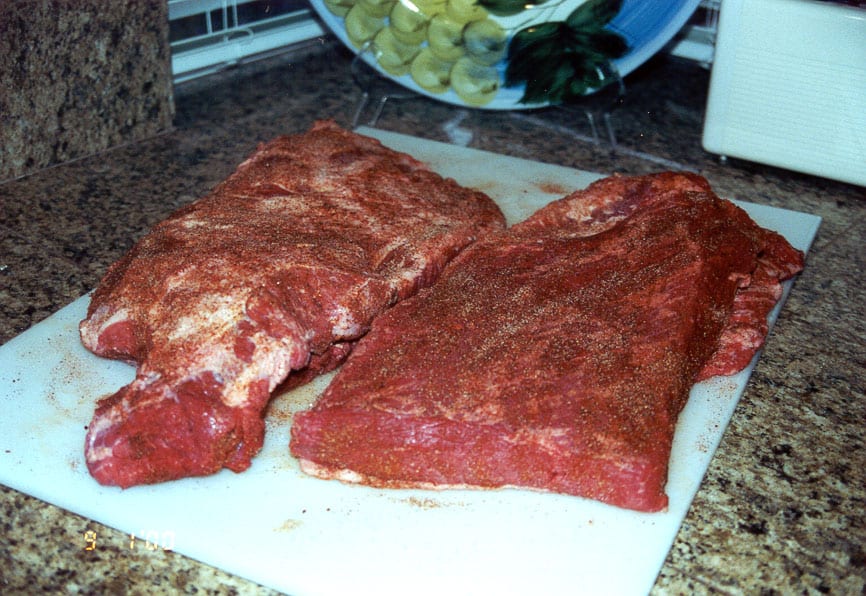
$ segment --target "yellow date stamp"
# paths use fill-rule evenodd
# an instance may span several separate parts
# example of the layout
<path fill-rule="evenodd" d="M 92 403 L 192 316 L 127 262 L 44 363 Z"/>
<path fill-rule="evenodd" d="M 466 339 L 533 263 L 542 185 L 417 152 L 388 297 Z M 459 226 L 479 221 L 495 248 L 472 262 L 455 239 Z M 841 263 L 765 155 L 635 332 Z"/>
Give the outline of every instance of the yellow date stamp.
<path fill-rule="evenodd" d="M 168 552 L 174 550 L 175 542 L 175 532 L 172 530 L 162 530 L 148 529 L 146 530 L 141 530 L 137 533 L 132 533 L 128 534 L 124 546 L 130 550 L 156 551 L 160 550 Z M 83 534 L 83 549 L 86 551 L 96 551 L 100 543 L 97 531 L 88 529 Z"/>

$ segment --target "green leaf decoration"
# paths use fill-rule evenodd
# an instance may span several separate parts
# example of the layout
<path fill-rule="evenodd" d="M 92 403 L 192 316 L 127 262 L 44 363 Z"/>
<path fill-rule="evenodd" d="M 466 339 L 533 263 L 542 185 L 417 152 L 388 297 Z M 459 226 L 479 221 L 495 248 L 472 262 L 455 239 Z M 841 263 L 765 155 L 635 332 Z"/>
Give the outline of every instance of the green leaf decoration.
<path fill-rule="evenodd" d="M 477 4 L 485 9 L 492 14 L 498 16 L 512 16 L 528 9 L 545 3 L 548 0 L 477 0 Z"/>
<path fill-rule="evenodd" d="M 509 42 L 505 80 L 505 86 L 525 85 L 521 103 L 563 103 L 576 100 L 592 90 L 601 88 L 611 81 L 606 78 L 609 62 L 627 53 L 628 46 L 622 35 L 604 28 L 622 8 L 622 0 L 588 0 L 572 12 L 565 21 L 553 21 L 532 25 L 517 32 Z"/>
<path fill-rule="evenodd" d="M 575 30 L 600 30 L 618 14 L 622 7 L 622 0 L 589 0 L 576 8 L 566 19 L 566 23 Z"/>
<path fill-rule="evenodd" d="M 604 57 L 609 57 L 616 58 L 622 56 L 629 50 L 624 38 L 620 35 L 614 32 L 603 29 L 589 34 L 584 37 L 578 35 L 578 39 L 588 47 L 593 48 L 596 53 Z"/>

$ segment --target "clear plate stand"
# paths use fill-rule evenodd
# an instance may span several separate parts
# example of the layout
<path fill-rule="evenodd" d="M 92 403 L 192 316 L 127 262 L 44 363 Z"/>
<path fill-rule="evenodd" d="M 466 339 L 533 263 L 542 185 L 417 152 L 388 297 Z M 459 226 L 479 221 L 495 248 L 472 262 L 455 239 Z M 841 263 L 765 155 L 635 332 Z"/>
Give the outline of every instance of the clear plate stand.
<path fill-rule="evenodd" d="M 581 101 L 557 106 L 558 109 L 574 114 L 573 120 L 578 120 L 581 113 L 589 128 L 592 142 L 600 146 L 607 142 L 611 151 L 615 152 L 618 148 L 614 125 L 614 112 L 625 103 L 627 95 L 625 84 L 617 68 L 609 61 L 602 70 L 602 79 L 608 81 L 601 89 L 589 95 L 584 96 Z"/>
<path fill-rule="evenodd" d="M 361 95 L 355 109 L 351 125 L 353 129 L 363 124 L 374 128 L 388 101 L 417 97 L 419 94 L 401 86 L 376 72 L 363 59 L 364 54 L 372 54 L 371 45 L 368 41 L 355 56 L 351 64 L 352 77 L 361 90 Z"/>
<path fill-rule="evenodd" d="M 593 144 L 601 146 L 607 143 L 611 151 L 615 152 L 617 148 L 617 141 L 614 128 L 613 113 L 626 101 L 626 88 L 622 78 L 613 64 L 609 63 L 603 68 L 603 78 L 609 80 L 605 87 L 590 95 L 584 96 L 583 101 L 543 108 L 561 110 L 572 116 L 571 121 L 577 122 L 582 117 L 586 122 L 590 132 L 589 136 L 579 134 Z M 389 101 L 417 97 L 421 95 L 400 85 L 377 72 L 364 60 L 364 55 L 372 52 L 369 42 L 355 56 L 351 64 L 351 72 L 355 82 L 361 90 L 361 95 L 356 105 L 351 124 L 353 129 L 361 125 L 375 127 Z"/>

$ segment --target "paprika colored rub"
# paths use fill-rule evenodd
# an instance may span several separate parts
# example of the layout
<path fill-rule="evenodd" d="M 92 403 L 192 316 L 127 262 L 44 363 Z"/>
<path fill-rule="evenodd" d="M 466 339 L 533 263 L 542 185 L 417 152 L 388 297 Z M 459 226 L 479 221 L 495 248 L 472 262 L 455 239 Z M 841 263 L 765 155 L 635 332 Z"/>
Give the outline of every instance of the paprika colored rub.
<path fill-rule="evenodd" d="M 86 319 L 79 325 L 83 344 L 98 355 L 128 360 L 139 367 L 134 381 L 98 404 L 86 438 L 85 453 L 89 472 L 101 483 L 124 487 L 214 473 L 224 467 L 238 472 L 246 469 L 263 443 L 265 407 L 276 388 L 299 384 L 339 364 L 376 315 L 435 280 L 449 259 L 480 236 L 504 228 L 504 217 L 490 197 L 443 178 L 408 155 L 388 149 L 374 139 L 349 132 L 330 122 L 317 122 L 307 133 L 280 137 L 259 147 L 230 177 L 211 192 L 161 222 L 110 268 L 92 297 Z"/>
<path fill-rule="evenodd" d="M 759 227 L 739 207 L 714 195 L 706 181 L 695 175 L 664 173 L 644 177 L 610 177 L 547 206 L 522 223 L 471 246 L 449 265 L 438 282 L 378 317 L 315 406 L 295 417 L 290 448 L 306 472 L 317 476 L 386 487 L 523 487 L 577 495 L 640 511 L 659 511 L 668 505 L 664 489 L 676 420 L 695 382 L 709 375 L 732 374 L 746 365 L 764 340 L 767 314 L 781 295 L 780 281 L 801 270 L 804 258 L 779 235 Z"/>

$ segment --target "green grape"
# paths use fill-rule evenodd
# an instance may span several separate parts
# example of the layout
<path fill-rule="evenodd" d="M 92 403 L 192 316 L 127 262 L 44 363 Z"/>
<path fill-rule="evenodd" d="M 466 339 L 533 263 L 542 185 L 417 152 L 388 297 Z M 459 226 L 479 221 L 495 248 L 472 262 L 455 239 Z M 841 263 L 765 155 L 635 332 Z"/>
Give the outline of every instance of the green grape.
<path fill-rule="evenodd" d="M 418 46 L 403 43 L 395 37 L 391 28 L 382 28 L 375 36 L 373 42 L 374 54 L 380 66 L 387 72 L 398 77 L 408 73 L 410 69 L 410 64 L 420 50 Z"/>
<path fill-rule="evenodd" d="M 445 11 L 447 0 L 399 0 L 399 1 L 408 3 L 416 8 L 422 14 L 426 15 L 430 18 Z"/>
<path fill-rule="evenodd" d="M 426 14 L 421 12 L 410 2 L 406 0 L 399 0 L 395 4 L 391 11 L 389 21 L 390 26 L 393 30 L 395 37 L 406 44 L 419 45 L 426 39 L 427 25 L 431 17 Z"/>
<path fill-rule="evenodd" d="M 474 0 L 447 0 L 447 4 L 445 10 L 445 14 L 452 20 L 459 23 L 465 24 L 469 22 L 487 17 L 487 11 Z"/>
<path fill-rule="evenodd" d="M 358 4 L 363 4 L 369 14 L 376 17 L 386 17 L 390 12 L 396 0 L 357 0 Z"/>
<path fill-rule="evenodd" d="M 464 102 L 472 106 L 481 106 L 490 102 L 498 92 L 500 85 L 500 79 L 498 71 L 493 67 L 478 63 L 468 56 L 464 56 L 457 60 L 451 70 L 451 87 Z"/>
<path fill-rule="evenodd" d="M 359 47 L 373 38 L 376 34 L 385 24 L 385 19 L 371 15 L 366 9 L 364 4 L 360 2 L 352 7 L 347 14 L 345 20 L 345 26 L 347 35 L 354 45 Z"/>
<path fill-rule="evenodd" d="M 441 93 L 447 90 L 450 82 L 450 72 L 454 62 L 443 60 L 436 55 L 429 47 L 424 47 L 419 53 L 412 62 L 410 68 L 410 73 L 413 79 L 419 86 L 428 91 L 434 93 Z"/>
<path fill-rule="evenodd" d="M 339 17 L 344 18 L 352 6 L 355 4 L 356 0 L 322 0 L 330 12 Z"/>
<path fill-rule="evenodd" d="M 485 65 L 493 65 L 503 59 L 506 53 L 508 40 L 506 32 L 500 24 L 492 19 L 488 18 L 469 23 L 463 31 L 464 44 L 467 55 L 471 56 L 476 61 Z"/>
<path fill-rule="evenodd" d="M 410 32 L 405 32 L 391 26 L 395 38 L 404 43 L 415 46 L 420 46 L 425 41 L 427 34 L 427 29 L 426 24 L 416 31 Z"/>
<path fill-rule="evenodd" d="M 454 61 L 464 54 L 463 39 L 463 24 L 453 21 L 444 14 L 441 14 L 434 17 L 430 22 L 427 29 L 427 38 L 429 47 L 440 59 L 448 61 Z"/>

